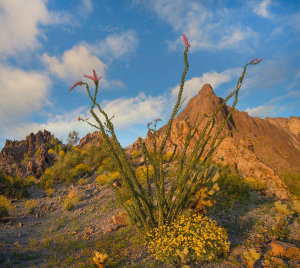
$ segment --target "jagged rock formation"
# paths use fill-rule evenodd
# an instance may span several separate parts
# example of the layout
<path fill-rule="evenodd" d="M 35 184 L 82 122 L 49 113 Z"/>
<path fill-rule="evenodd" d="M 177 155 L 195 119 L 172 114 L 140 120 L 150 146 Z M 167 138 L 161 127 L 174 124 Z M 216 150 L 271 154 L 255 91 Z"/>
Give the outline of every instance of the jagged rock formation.
<path fill-rule="evenodd" d="M 40 131 L 35 134 L 31 132 L 26 138 L 26 140 L 16 141 L 6 140 L 6 144 L 1 151 L 0 156 L 0 169 L 4 169 L 7 174 L 11 176 L 20 176 L 24 178 L 28 176 L 32 175 L 39 178 L 45 169 L 53 165 L 55 160 L 55 156 L 53 154 L 49 154 L 45 144 L 53 142 L 53 138 L 50 132 L 44 130 L 44 132 Z M 57 140 L 56 141 L 57 145 L 62 143 Z"/>
<path fill-rule="evenodd" d="M 229 131 L 235 129 L 239 129 L 238 133 L 234 133 L 225 139 L 218 149 L 214 153 L 213 160 L 227 164 L 234 168 L 234 170 L 244 177 L 255 177 L 264 180 L 267 184 L 267 192 L 275 195 L 280 199 L 286 199 L 290 195 L 287 187 L 278 176 L 278 170 L 283 169 L 287 169 L 294 172 L 300 173 L 300 117 L 282 118 L 268 118 L 264 119 L 249 116 L 247 112 L 241 112 L 235 109 L 230 120 L 226 124 L 219 137 L 223 136 Z M 179 149 L 183 148 L 184 142 L 188 131 L 188 127 L 184 120 L 189 117 L 189 122 L 193 123 L 198 113 L 200 120 L 205 112 L 209 117 L 224 100 L 215 95 L 211 86 L 207 84 L 202 87 L 197 96 L 190 100 L 183 111 L 175 118 L 171 132 L 171 140 L 178 145 Z M 216 123 L 212 135 L 216 134 L 216 128 L 221 124 L 228 114 L 230 106 L 224 106 L 220 111 L 216 117 Z M 167 126 L 165 125 L 157 131 L 159 144 L 163 137 Z M 152 133 L 148 132 L 147 136 L 144 140 L 148 146 L 152 146 Z M 140 143 L 136 142 L 131 146 L 130 151 L 140 149 Z M 198 129 L 200 134 L 208 119 L 205 119 Z M 199 135 L 196 134 L 191 143 L 191 149 Z M 168 151 L 173 148 L 169 141 L 167 144 Z M 203 154 L 207 154 L 210 143 L 209 142 Z"/>
<path fill-rule="evenodd" d="M 89 147 L 93 145 L 99 145 L 100 140 L 102 139 L 102 135 L 100 131 L 94 131 L 91 135 L 89 132 L 86 136 L 81 139 L 80 138 L 79 144 L 74 147 L 76 147 L 80 149 L 86 145 L 88 145 L 85 147 Z"/>

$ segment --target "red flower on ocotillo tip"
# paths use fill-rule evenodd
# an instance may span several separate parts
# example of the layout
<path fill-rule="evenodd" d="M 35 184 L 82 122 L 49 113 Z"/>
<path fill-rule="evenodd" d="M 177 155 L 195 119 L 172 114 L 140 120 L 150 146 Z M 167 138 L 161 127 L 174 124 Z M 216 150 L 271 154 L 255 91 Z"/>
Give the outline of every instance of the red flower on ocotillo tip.
<path fill-rule="evenodd" d="M 79 115 L 78 120 L 78 121 L 82 120 L 82 119 Z"/>
<path fill-rule="evenodd" d="M 93 76 L 85 75 L 83 76 L 90 79 L 94 81 L 97 81 L 101 79 L 103 77 L 98 77 L 94 69 L 93 70 Z"/>
<path fill-rule="evenodd" d="M 151 122 L 147 124 L 148 126 L 148 127 L 153 123 Z"/>
<path fill-rule="evenodd" d="M 256 58 L 249 63 L 252 64 L 256 61 L 256 63 L 260 63 L 263 59 L 259 60 Z"/>
<path fill-rule="evenodd" d="M 75 83 L 68 91 L 69 92 L 77 86 L 80 85 L 84 84 L 83 83 L 82 81 L 79 81 Z"/>
<path fill-rule="evenodd" d="M 183 37 L 183 41 L 186 47 L 190 47 L 191 46 L 187 39 L 186 35 L 184 34 L 181 36 Z"/>
<path fill-rule="evenodd" d="M 161 119 L 157 119 L 153 121 L 156 121 L 154 122 L 163 121 Z"/>

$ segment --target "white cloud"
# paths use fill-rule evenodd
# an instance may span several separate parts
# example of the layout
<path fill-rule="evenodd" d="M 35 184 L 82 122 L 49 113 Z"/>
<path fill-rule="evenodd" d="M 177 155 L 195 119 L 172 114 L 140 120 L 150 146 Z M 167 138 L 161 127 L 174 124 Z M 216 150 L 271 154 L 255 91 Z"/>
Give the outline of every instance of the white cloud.
<path fill-rule="evenodd" d="M 269 18 L 273 17 L 271 13 L 267 10 L 268 6 L 272 3 L 271 2 L 270 0 L 265 0 L 263 1 L 259 4 L 255 3 L 255 6 L 254 4 L 253 9 L 256 14 L 265 18 Z"/>
<path fill-rule="evenodd" d="M 253 108 L 247 108 L 245 111 L 249 113 L 250 116 L 255 117 L 259 117 L 263 118 L 268 117 L 273 117 L 277 115 L 279 111 L 275 105 L 263 105 Z"/>
<path fill-rule="evenodd" d="M 249 66 L 247 70 L 247 74 L 246 78 L 243 83 L 243 89 L 249 88 L 258 89 L 264 88 L 265 89 L 272 88 L 276 85 L 285 81 L 287 77 L 288 73 L 290 69 L 289 62 L 288 60 L 281 57 L 276 57 L 276 60 L 263 60 L 260 64 L 253 66 Z"/>
<path fill-rule="evenodd" d="M 165 21 L 177 32 L 186 34 L 191 44 L 191 51 L 201 50 L 206 49 L 210 50 L 237 49 L 243 44 L 243 48 L 248 47 L 246 44 L 250 39 L 254 39 L 258 36 L 251 28 L 242 25 L 242 21 L 237 13 L 237 10 L 226 8 L 219 8 L 217 4 L 213 8 L 208 7 L 209 3 L 201 3 L 197 1 L 171 0 L 160 0 L 144 1 L 135 1 L 141 3 L 147 6 L 157 14 L 161 20 Z M 176 49 L 179 44 L 183 47 L 181 35 L 174 41 L 167 41 L 170 50 Z"/>
<path fill-rule="evenodd" d="M 0 42 L 0 57 L 4 57 L 28 50 L 32 51 L 38 48 L 40 45 L 38 37 L 42 35 L 42 32 L 39 26 L 44 25 L 54 24 L 67 22 L 69 19 L 69 15 L 48 11 L 44 0 L 0 0 L 0 23 L 1 27 Z"/>
<path fill-rule="evenodd" d="M 162 116 L 166 101 L 164 97 L 160 96 L 156 97 L 148 96 L 142 93 L 136 97 L 126 99 L 121 98 L 111 101 L 104 102 L 101 106 L 103 108 L 110 118 L 114 115 L 112 121 L 115 127 L 116 132 L 121 133 L 120 139 L 124 144 L 124 141 L 129 142 L 128 134 L 132 137 L 139 124 L 144 124 L 146 129 L 146 123 L 159 117 L 163 118 Z M 89 122 L 96 125 L 98 125 L 90 113 L 89 108 L 83 106 L 75 110 L 58 115 L 49 114 L 47 123 L 37 123 L 23 122 L 18 124 L 14 124 L 9 127 L 4 129 L 3 133 L 6 137 L 0 137 L 3 138 L 9 137 L 9 139 L 23 139 L 30 133 L 45 129 L 55 134 L 55 136 L 66 141 L 67 136 L 70 131 L 75 130 L 79 132 L 79 136 L 81 137 L 85 136 L 88 132 L 98 131 L 98 129 L 92 127 L 86 123 L 78 120 L 79 115 L 83 118 L 89 118 Z M 95 112 L 98 117 L 103 121 L 103 117 L 96 107 Z M 123 132 L 126 137 L 123 140 Z"/>
<path fill-rule="evenodd" d="M 94 44 L 90 44 L 83 42 L 86 47 L 96 55 L 109 61 L 116 58 L 120 58 L 132 53 L 136 50 L 138 43 L 138 39 L 136 31 L 132 30 L 127 31 L 119 34 L 112 34 L 108 36 L 103 40 L 95 42 Z"/>
<path fill-rule="evenodd" d="M 84 79 L 83 75 L 85 74 L 90 75 L 94 68 L 99 76 L 105 76 L 106 70 L 106 65 L 97 57 L 91 54 L 89 50 L 85 46 L 79 45 L 69 50 L 65 51 L 60 58 L 53 56 L 52 57 L 45 53 L 42 56 L 42 62 L 48 67 L 50 71 L 61 79 L 67 82 L 74 80 L 74 82 Z M 104 77 L 101 82 L 106 81 Z"/>
<path fill-rule="evenodd" d="M 36 72 L 27 72 L 20 69 L 4 66 L 6 67 L 0 65 L 0 82 L 1 86 L 0 95 L 0 128 L 2 131 L 10 125 L 21 120 L 24 116 L 32 114 L 37 111 L 42 107 L 50 104 L 47 99 L 48 92 L 50 85 L 50 80 L 46 75 Z"/>
<path fill-rule="evenodd" d="M 165 107 L 167 100 L 162 96 L 155 97 L 149 96 L 147 97 L 145 94 L 141 93 L 136 97 L 129 98 L 127 99 L 121 98 L 108 102 L 103 103 L 103 108 L 107 113 L 110 117 L 114 116 L 113 121 L 112 119 L 113 124 L 123 129 L 129 128 L 134 125 L 142 124 L 162 116 L 162 113 Z"/>
<path fill-rule="evenodd" d="M 194 77 L 191 79 L 186 81 L 184 86 L 182 99 L 186 97 L 187 97 L 186 102 L 185 100 L 186 104 L 191 98 L 195 96 L 202 87 L 204 84 L 209 83 L 215 91 L 217 87 L 224 83 L 228 82 L 235 78 L 239 76 L 241 72 L 241 68 L 232 68 L 234 69 L 229 69 L 220 73 L 214 72 L 216 71 L 205 73 L 200 77 Z M 172 98 L 173 99 L 172 104 L 174 101 L 174 99 L 177 99 L 178 92 L 180 87 L 180 85 L 178 85 L 171 90 Z"/>

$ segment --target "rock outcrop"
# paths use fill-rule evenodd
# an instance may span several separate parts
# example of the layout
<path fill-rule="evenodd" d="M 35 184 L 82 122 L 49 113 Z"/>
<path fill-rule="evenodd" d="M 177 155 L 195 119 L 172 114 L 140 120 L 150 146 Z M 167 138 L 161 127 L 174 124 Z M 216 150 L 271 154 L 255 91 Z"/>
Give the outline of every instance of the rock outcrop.
<path fill-rule="evenodd" d="M 300 173 L 300 117 L 282 118 L 268 118 L 264 119 L 249 116 L 247 112 L 241 112 L 235 109 L 230 119 L 227 123 L 219 136 L 221 137 L 232 130 L 239 129 L 239 133 L 235 132 L 227 137 L 213 155 L 213 160 L 225 164 L 229 164 L 237 172 L 244 177 L 254 177 L 259 178 L 267 183 L 267 192 L 275 195 L 280 199 L 287 199 L 290 195 L 287 187 L 279 177 L 279 170 L 288 170 L 293 172 Z M 183 148 L 188 129 L 185 119 L 192 123 L 194 122 L 198 113 L 200 120 L 205 112 L 209 117 L 224 100 L 215 95 L 211 86 L 206 83 L 196 96 L 190 100 L 183 111 L 175 118 L 171 131 L 171 140 L 178 145 L 179 150 Z M 228 114 L 231 107 L 227 105 L 220 110 L 216 117 L 215 127 L 212 132 L 212 137 L 216 131 Z M 208 120 L 207 117 L 198 128 L 198 132 L 191 142 L 191 149 Z M 167 127 L 166 125 L 157 130 L 158 144 L 162 141 Z M 152 133 L 148 132 L 147 136 L 144 140 L 147 146 L 152 146 Z M 135 142 L 129 149 L 131 151 L 140 149 L 139 142 Z M 171 143 L 167 141 L 167 150 L 171 150 L 173 147 Z M 209 142 L 203 155 L 207 154 L 210 143 Z"/>
<path fill-rule="evenodd" d="M 49 154 L 46 146 L 47 142 L 49 144 L 53 142 L 53 138 L 50 132 L 44 130 L 44 132 L 40 131 L 35 134 L 31 132 L 26 138 L 26 140 L 16 141 L 6 140 L 6 144 L 1 151 L 0 156 L 0 169 L 4 169 L 5 173 L 6 173 L 10 176 L 19 176 L 24 178 L 28 176 L 32 175 L 39 178 L 45 169 L 53 165 L 55 160 L 55 156 L 53 154 Z M 62 144 L 57 139 L 56 142 L 58 144 Z"/>

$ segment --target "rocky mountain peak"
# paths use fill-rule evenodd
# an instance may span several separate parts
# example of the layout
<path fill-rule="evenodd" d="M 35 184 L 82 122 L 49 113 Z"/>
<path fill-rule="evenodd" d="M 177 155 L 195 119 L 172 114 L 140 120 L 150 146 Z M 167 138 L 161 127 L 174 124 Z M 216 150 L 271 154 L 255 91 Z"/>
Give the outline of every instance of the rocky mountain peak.
<path fill-rule="evenodd" d="M 300 160 L 300 117 L 282 118 L 268 118 L 264 119 L 249 116 L 247 112 L 239 111 L 235 108 L 230 119 L 225 126 L 219 137 L 221 137 L 231 130 L 239 129 L 238 133 L 236 132 L 226 138 L 218 149 L 214 153 L 213 160 L 224 164 L 228 164 L 232 167 L 234 171 L 245 177 L 256 177 L 266 182 L 268 186 L 268 191 L 281 199 L 286 199 L 289 195 L 288 189 L 279 176 L 279 170 L 288 170 L 293 172 L 300 173 L 299 158 Z M 209 84 L 205 84 L 196 96 L 191 99 L 183 110 L 174 120 L 171 132 L 171 140 L 178 144 L 178 150 L 182 149 L 188 132 L 188 127 L 184 120 L 187 119 L 191 123 L 195 122 L 198 114 L 198 121 L 203 117 L 205 112 L 210 117 L 216 109 L 224 100 L 216 96 L 212 88 Z M 226 104 L 216 116 L 216 122 L 212 135 L 216 134 L 216 130 L 221 124 L 228 114 L 231 107 Z M 166 130 L 166 125 L 157 130 L 158 145 L 163 137 Z M 152 146 L 152 136 L 149 132 L 147 136 L 144 140 L 147 146 Z M 208 119 L 205 119 L 200 125 L 198 129 L 198 133 L 203 129 Z M 135 150 L 140 148 L 137 141 L 131 146 L 130 150 Z M 192 149 L 199 134 L 198 134 L 197 134 L 190 144 Z M 167 150 L 172 150 L 172 145 L 167 142 Z M 206 154 L 207 150 L 203 152 Z"/>
<path fill-rule="evenodd" d="M 62 144 L 58 140 L 54 141 L 54 139 L 50 132 L 46 130 L 42 131 L 39 131 L 35 134 L 31 133 L 27 136 L 25 140 L 17 141 L 16 140 L 12 141 L 7 138 L 5 145 L 2 149 L 0 155 L 0 169 L 4 169 L 7 174 L 11 176 L 17 176 L 26 177 L 32 175 L 39 178 L 45 169 L 54 164 L 54 155 L 48 153 L 47 146 L 48 145 L 54 142 L 58 144 Z"/>

